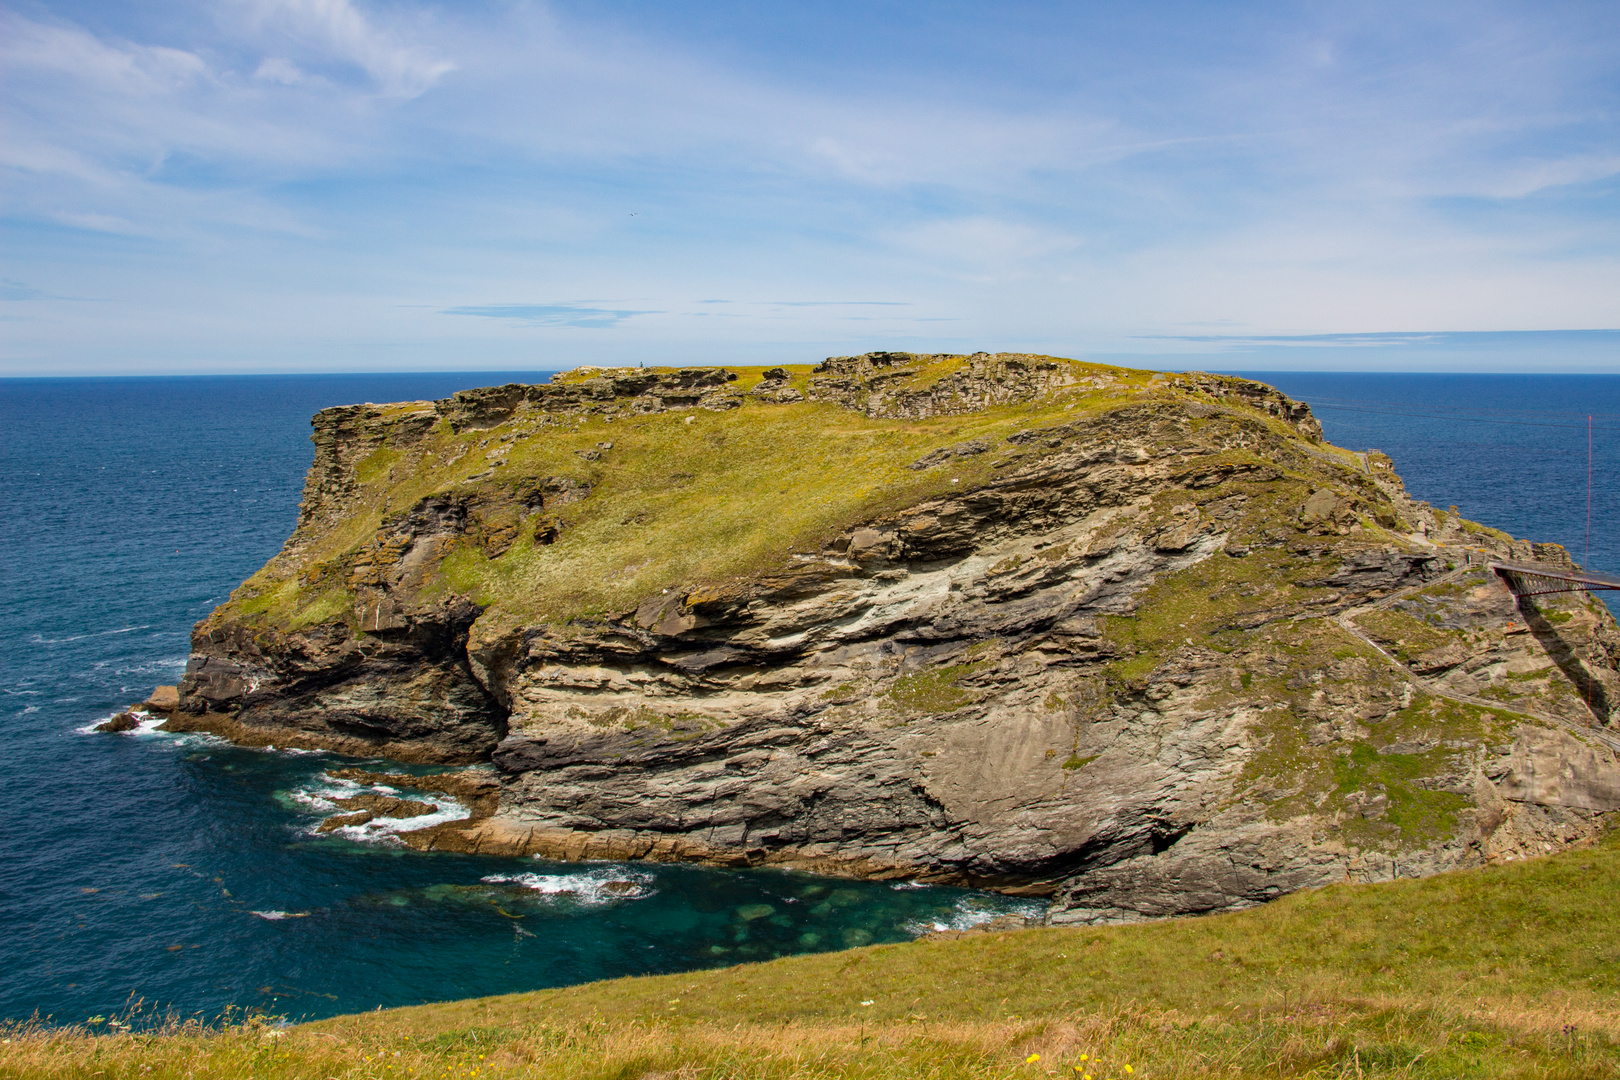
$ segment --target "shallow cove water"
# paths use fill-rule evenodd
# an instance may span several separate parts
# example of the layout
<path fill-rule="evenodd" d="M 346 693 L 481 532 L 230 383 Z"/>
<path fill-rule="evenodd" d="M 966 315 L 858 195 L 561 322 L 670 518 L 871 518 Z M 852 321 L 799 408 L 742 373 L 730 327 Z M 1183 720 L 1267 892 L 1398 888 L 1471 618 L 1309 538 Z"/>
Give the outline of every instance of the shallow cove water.
<path fill-rule="evenodd" d="M 324 770 L 356 762 L 330 755 L 242 749 L 200 736 L 86 734 L 86 728 L 180 674 L 192 625 L 276 551 L 292 526 L 309 450 L 308 416 L 340 403 L 443 397 L 458 388 L 545 377 L 541 374 L 465 373 L 459 375 L 0 380 L 0 498 L 0 745 L 4 746 L 0 842 L 0 1020 L 49 1015 L 61 1023 L 117 1014 L 133 994 L 152 1007 L 213 1016 L 229 1005 L 303 1017 L 560 985 L 625 974 L 670 971 L 910 937 L 936 925 L 959 925 L 1033 905 L 992 894 L 679 866 L 549 863 L 413 853 L 376 838 L 312 834 L 334 785 Z M 1583 544 L 1586 411 L 1600 414 L 1592 565 L 1618 571 L 1607 480 L 1614 473 L 1620 377 L 1329 376 L 1269 373 L 1259 376 L 1302 398 L 1405 403 L 1406 414 L 1325 407 L 1319 413 L 1333 442 L 1391 452 L 1415 496 L 1531 538 Z M 1410 415 L 1438 402 L 1556 426 L 1509 425 Z"/>

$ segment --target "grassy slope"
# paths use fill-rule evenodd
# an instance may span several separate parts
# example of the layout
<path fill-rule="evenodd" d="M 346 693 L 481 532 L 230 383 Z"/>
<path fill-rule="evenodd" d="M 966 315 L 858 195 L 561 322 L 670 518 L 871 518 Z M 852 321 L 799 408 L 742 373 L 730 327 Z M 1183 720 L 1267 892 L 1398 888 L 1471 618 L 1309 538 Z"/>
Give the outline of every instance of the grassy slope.
<path fill-rule="evenodd" d="M 359 465 L 362 486 L 339 527 L 318 533 L 295 561 L 279 555 L 238 590 L 215 618 L 244 618 L 297 627 L 344 615 L 352 601 L 344 585 L 350 562 L 386 519 L 433 492 L 493 490 L 527 477 L 564 476 L 595 484 L 591 497 L 558 509 L 566 524 L 556 544 L 535 544 L 526 526 L 511 549 L 492 560 L 469 544 L 450 555 L 426 597 L 440 590 L 472 595 L 508 618 L 545 623 L 630 607 L 665 588 L 732 580 L 785 566 L 791 551 L 812 551 L 844 528 L 951 490 L 967 490 L 992 478 L 992 465 L 1013 450 L 1002 441 L 1013 432 L 1062 424 L 1143 401 L 1188 399 L 1175 376 L 1063 360 L 1081 375 L 1112 379 L 1102 390 L 1079 385 L 1037 402 L 988 409 L 980 413 L 913 420 L 875 418 L 832 404 L 779 405 L 752 401 L 729 413 L 693 409 L 617 419 L 523 412 L 495 428 L 453 434 L 445 424 L 402 456 L 386 447 Z M 923 472 L 905 468 L 925 454 L 979 436 L 998 450 Z M 948 361 L 930 366 L 913 382 L 925 386 L 960 364 Z M 740 378 L 730 389 L 745 392 L 760 381 L 760 369 L 736 369 Z M 809 383 L 809 366 L 787 369 L 801 390 Z M 1287 438 L 1298 438 L 1278 420 L 1254 414 Z M 612 442 L 598 461 L 579 456 Z"/>
<path fill-rule="evenodd" d="M 1620 1075 L 1620 922 L 1612 903 L 1620 878 L 1620 844 L 1538 860 L 1383 885 L 1330 887 L 1236 914 L 1132 926 L 1038 930 L 877 947 L 690 974 L 619 980 L 557 990 L 339 1018 L 275 1034 L 253 1023 L 220 1032 L 145 1036 L 13 1031 L 0 1050 L 0 1076 L 445 1077 L 930 1077 L 1091 1076 L 1095 1079 L 1205 1076 L 1595 1077 Z"/>

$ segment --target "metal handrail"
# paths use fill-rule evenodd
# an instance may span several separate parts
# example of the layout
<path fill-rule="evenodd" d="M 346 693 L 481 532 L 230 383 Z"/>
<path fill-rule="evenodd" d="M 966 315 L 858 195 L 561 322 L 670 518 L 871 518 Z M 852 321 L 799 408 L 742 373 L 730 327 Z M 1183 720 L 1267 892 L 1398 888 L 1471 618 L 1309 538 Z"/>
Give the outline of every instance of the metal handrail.
<path fill-rule="evenodd" d="M 1530 596 L 1564 592 L 1611 590 L 1620 591 L 1620 577 L 1535 564 L 1500 561 L 1491 561 L 1489 568 L 1506 580 L 1510 589 L 1518 596 Z M 1540 586 L 1544 584 L 1551 587 L 1518 588 L 1512 578 L 1518 578 L 1522 585 Z"/>

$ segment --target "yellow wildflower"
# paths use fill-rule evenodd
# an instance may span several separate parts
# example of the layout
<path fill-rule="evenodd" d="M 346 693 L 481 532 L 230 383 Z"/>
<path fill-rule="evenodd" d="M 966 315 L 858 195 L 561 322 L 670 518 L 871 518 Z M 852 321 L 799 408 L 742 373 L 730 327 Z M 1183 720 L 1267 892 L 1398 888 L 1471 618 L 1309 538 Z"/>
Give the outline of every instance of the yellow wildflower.
<path fill-rule="evenodd" d="M 1026 1058 L 1026 1063 L 1037 1063 L 1040 1059 L 1040 1055 L 1037 1053 L 1033 1053 Z"/>

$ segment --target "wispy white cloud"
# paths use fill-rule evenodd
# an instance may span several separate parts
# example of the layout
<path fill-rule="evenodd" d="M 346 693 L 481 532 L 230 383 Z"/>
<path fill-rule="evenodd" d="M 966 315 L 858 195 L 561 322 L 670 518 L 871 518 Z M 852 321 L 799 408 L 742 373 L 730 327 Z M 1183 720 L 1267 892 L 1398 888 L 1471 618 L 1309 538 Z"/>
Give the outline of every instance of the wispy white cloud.
<path fill-rule="evenodd" d="M 405 39 L 401 34 L 379 25 L 348 0 L 238 0 L 247 4 L 253 24 L 263 29 L 283 33 L 325 59 L 346 62 L 366 72 L 385 95 L 409 99 L 423 93 L 456 68 L 456 64 L 428 46 Z M 270 70 L 279 75 L 292 74 L 298 70 L 287 60 L 266 61 L 274 65 Z"/>
<path fill-rule="evenodd" d="M 1005 221 L 985 216 L 973 216 L 924 222 L 889 234 L 890 241 L 901 249 L 919 254 L 939 272 L 978 281 L 1027 276 L 1047 257 L 1069 252 L 1081 246 L 1082 240 L 1061 230 Z"/>
<path fill-rule="evenodd" d="M 67 76 L 85 86 L 93 86 L 140 97 L 172 92 L 210 79 L 207 62 L 191 51 L 163 46 L 105 43 L 79 27 L 34 21 L 15 14 L 1 14 L 0 59 L 16 77 L 44 73 Z"/>
<path fill-rule="evenodd" d="M 281 57 L 267 57 L 260 62 L 253 75 L 254 79 L 268 81 L 288 86 L 294 86 L 307 81 L 310 77 L 291 61 Z"/>

